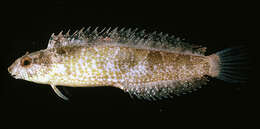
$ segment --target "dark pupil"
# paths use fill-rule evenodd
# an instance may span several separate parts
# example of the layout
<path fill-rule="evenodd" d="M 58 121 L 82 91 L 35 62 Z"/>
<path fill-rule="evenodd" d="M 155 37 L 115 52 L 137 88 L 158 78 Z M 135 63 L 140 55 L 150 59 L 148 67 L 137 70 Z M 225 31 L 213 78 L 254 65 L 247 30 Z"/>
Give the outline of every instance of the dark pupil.
<path fill-rule="evenodd" d="M 30 64 L 30 61 L 29 60 L 25 60 L 23 64 L 25 66 Z"/>

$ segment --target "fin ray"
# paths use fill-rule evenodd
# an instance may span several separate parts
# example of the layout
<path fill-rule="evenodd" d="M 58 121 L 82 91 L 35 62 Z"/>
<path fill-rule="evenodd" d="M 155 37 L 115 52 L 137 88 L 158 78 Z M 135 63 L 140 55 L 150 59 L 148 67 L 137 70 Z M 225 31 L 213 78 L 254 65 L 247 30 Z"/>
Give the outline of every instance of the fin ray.
<path fill-rule="evenodd" d="M 51 85 L 52 88 L 55 93 L 60 97 L 65 100 L 69 100 L 69 98 L 62 94 L 60 90 L 54 85 Z"/>
<path fill-rule="evenodd" d="M 64 46 L 73 45 L 85 45 L 83 46 L 94 44 L 94 45 L 103 44 L 116 43 L 122 45 L 128 45 L 132 47 L 141 48 L 161 49 L 170 51 L 183 52 L 189 51 L 189 52 L 197 54 L 201 54 L 200 55 L 205 53 L 205 48 L 199 47 L 196 45 L 192 45 L 185 42 L 181 39 L 174 36 L 170 36 L 167 34 L 159 33 L 153 32 L 155 33 L 147 33 L 146 34 L 144 30 L 132 29 L 126 29 L 122 28 L 121 30 L 118 30 L 118 28 L 113 29 L 109 28 L 108 29 L 104 28 L 100 28 L 100 30 L 99 27 L 91 29 L 89 28 L 84 31 L 84 28 L 78 31 L 75 31 L 71 36 L 68 31 L 67 33 L 63 35 L 62 32 L 57 35 L 52 34 L 49 40 L 48 46 L 47 49 L 55 48 Z"/>
<path fill-rule="evenodd" d="M 243 46 L 238 46 L 240 47 L 228 48 L 223 50 L 216 53 L 218 56 L 220 60 L 219 67 L 219 74 L 217 77 L 218 79 L 233 83 L 243 83 L 247 82 L 248 78 L 247 76 L 248 76 L 250 69 L 248 57 L 248 50 L 247 48 Z"/>
<path fill-rule="evenodd" d="M 160 100 L 164 98 L 173 98 L 173 95 L 177 95 L 178 96 L 186 93 L 189 92 L 195 91 L 203 85 L 205 85 L 207 82 L 208 81 L 206 77 L 203 77 L 199 79 L 194 78 L 189 81 L 185 82 L 167 81 L 155 82 L 143 84 L 130 84 L 116 85 L 116 87 L 118 87 L 124 91 L 130 94 L 131 97 L 137 97 L 138 99 L 142 99 L 150 101 L 153 100 Z"/>

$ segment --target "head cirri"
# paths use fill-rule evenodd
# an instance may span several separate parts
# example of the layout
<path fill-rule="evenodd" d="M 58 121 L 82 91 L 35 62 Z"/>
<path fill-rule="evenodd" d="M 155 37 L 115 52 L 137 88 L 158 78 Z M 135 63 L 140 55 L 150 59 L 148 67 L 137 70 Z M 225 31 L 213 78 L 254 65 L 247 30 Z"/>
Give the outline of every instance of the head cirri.
<path fill-rule="evenodd" d="M 44 50 L 40 50 L 42 51 L 39 51 L 31 53 L 28 52 L 23 56 L 17 59 L 16 60 L 12 65 L 8 67 L 8 71 L 13 77 L 17 79 L 21 79 L 34 82 L 41 83 L 47 83 L 48 81 L 48 72 L 51 66 L 52 61 L 52 54 L 51 52 L 47 52 Z"/>

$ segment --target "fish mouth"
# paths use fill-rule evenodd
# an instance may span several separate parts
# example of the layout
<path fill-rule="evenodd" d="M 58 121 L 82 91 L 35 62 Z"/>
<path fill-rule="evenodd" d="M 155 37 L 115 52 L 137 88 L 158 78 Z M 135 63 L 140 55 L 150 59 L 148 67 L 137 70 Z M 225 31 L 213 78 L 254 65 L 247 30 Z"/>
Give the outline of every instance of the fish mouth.
<path fill-rule="evenodd" d="M 20 79 L 19 78 L 15 73 L 16 73 L 16 68 L 15 70 L 13 65 L 9 66 L 11 67 L 7 67 L 9 68 L 7 69 L 10 75 L 16 79 Z"/>
<path fill-rule="evenodd" d="M 9 72 L 10 75 L 16 79 L 18 78 L 17 75 L 13 74 Z"/>
<path fill-rule="evenodd" d="M 9 74 L 14 78 L 17 79 L 19 79 L 22 78 L 12 72 L 8 69 Z"/>
<path fill-rule="evenodd" d="M 16 79 L 21 79 L 21 77 L 20 76 L 11 74 L 12 77 Z"/>
<path fill-rule="evenodd" d="M 20 79 L 21 78 L 16 75 L 11 75 L 16 79 Z"/>

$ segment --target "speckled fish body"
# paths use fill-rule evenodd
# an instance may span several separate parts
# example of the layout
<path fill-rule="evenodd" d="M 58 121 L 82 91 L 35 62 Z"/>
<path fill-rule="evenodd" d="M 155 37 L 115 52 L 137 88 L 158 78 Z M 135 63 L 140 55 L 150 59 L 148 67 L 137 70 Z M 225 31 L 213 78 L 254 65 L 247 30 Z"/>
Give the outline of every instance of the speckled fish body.
<path fill-rule="evenodd" d="M 208 81 L 205 75 L 213 77 L 218 77 L 224 81 L 227 74 L 221 74 L 221 68 L 228 72 L 228 67 L 220 67 L 221 62 L 225 62 L 225 59 L 231 59 L 223 56 L 232 50 L 227 50 L 208 56 L 204 56 L 205 48 L 189 45 L 176 38 L 160 34 L 152 34 L 148 35 L 143 32 L 135 32 L 138 30 L 119 31 L 116 29 L 111 31 L 103 29 L 100 33 L 96 30 L 90 33 L 89 29 L 86 31 L 81 30 L 72 35 L 66 34 L 52 35 L 47 49 L 25 55 L 17 60 L 8 69 L 11 74 L 18 78 L 38 83 L 50 84 L 57 94 L 64 99 L 69 99 L 56 88 L 57 85 L 74 87 L 105 86 L 112 86 L 117 87 L 135 96 L 147 99 L 152 99 L 166 97 L 170 97 L 174 94 L 178 95 L 190 91 L 195 90 Z"/>

